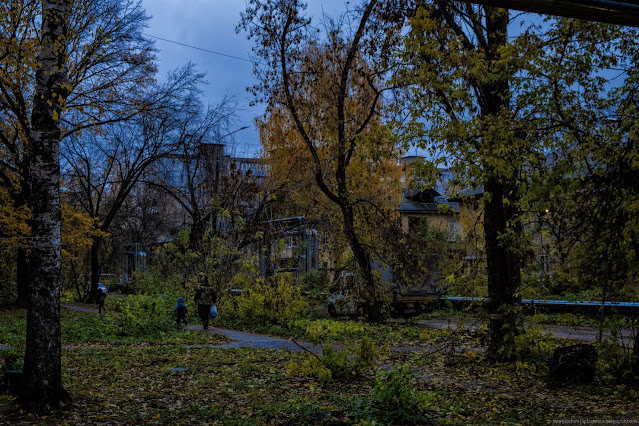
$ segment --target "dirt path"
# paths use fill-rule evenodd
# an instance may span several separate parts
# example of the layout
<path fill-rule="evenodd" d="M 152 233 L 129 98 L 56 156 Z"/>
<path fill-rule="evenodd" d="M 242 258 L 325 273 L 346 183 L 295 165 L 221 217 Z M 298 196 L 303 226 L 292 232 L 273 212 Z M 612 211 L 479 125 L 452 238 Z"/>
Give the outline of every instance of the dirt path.
<path fill-rule="evenodd" d="M 213 333 L 222 335 L 232 340 L 231 342 L 221 345 L 211 346 L 215 348 L 233 348 L 248 347 L 266 349 L 273 349 L 288 350 L 297 352 L 306 350 L 320 354 L 323 346 L 314 345 L 310 343 L 281 338 L 272 336 L 255 334 L 219 328 L 210 328 L 206 331 Z M 430 352 L 441 349 L 433 346 L 424 346 L 412 345 L 410 346 L 390 346 L 391 352 L 400 352 L 423 351 Z M 333 344 L 334 350 L 341 350 L 345 346 L 341 344 Z M 192 330 L 202 330 L 201 326 L 191 325 L 187 327 Z"/>
<path fill-rule="evenodd" d="M 320 352 L 322 347 L 313 345 L 307 342 L 298 342 L 297 344 L 291 340 L 272 336 L 255 334 L 213 327 L 205 331 L 212 333 L 222 335 L 231 340 L 231 342 L 225 344 L 211 346 L 215 348 L 235 348 L 248 347 L 262 349 L 274 349 L 296 351 L 300 351 L 307 350 L 315 352 Z M 203 330 L 202 326 L 190 325 L 187 328 L 191 330 Z"/>
<path fill-rule="evenodd" d="M 81 306 L 74 305 L 66 303 L 61 303 L 61 308 L 83 312 L 90 313 L 98 313 L 98 309 Z"/>
<path fill-rule="evenodd" d="M 219 334 L 229 338 L 231 342 L 219 345 L 206 345 L 215 348 L 233 348 L 248 347 L 266 349 L 275 349 L 297 351 L 302 351 L 307 350 L 317 352 L 321 352 L 321 347 L 316 346 L 306 342 L 300 342 L 297 344 L 291 340 L 271 336 L 254 334 L 225 329 L 212 327 L 205 331 L 210 333 Z M 89 313 L 98 313 L 98 309 L 83 306 L 79 306 L 67 303 L 62 303 L 61 307 L 65 309 Z M 204 331 L 201 325 L 189 325 L 187 329 L 198 331 Z M 190 345 L 191 348 L 200 345 Z"/>

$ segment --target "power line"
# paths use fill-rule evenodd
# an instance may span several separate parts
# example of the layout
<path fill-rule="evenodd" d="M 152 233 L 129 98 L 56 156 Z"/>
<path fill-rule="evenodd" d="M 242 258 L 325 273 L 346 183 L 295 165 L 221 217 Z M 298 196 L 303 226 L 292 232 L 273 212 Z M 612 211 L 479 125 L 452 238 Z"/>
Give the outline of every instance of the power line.
<path fill-rule="evenodd" d="M 248 59 L 239 57 L 207 49 L 187 44 L 171 40 L 156 36 L 148 34 L 143 34 L 146 36 L 185 47 L 191 48 L 213 54 L 230 58 L 247 62 L 252 63 L 259 63 Z"/>

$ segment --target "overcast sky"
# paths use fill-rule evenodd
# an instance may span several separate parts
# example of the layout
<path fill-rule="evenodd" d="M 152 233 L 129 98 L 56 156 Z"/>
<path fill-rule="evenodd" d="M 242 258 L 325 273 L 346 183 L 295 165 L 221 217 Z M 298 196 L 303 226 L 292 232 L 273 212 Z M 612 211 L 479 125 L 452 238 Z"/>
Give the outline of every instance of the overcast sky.
<path fill-rule="evenodd" d="M 199 48 L 248 59 L 251 49 L 251 41 L 247 40 L 245 33 L 235 34 L 235 28 L 246 5 L 245 0 L 143 0 L 143 4 L 151 18 L 146 34 Z M 206 73 L 207 84 L 204 88 L 204 103 L 215 104 L 227 93 L 235 95 L 238 101 L 238 106 L 244 110 L 239 113 L 237 128 L 250 125 L 250 128 L 234 134 L 235 156 L 254 156 L 260 149 L 258 132 L 254 128 L 253 118 L 261 113 L 262 107 L 248 107 L 252 96 L 244 90 L 254 82 L 251 63 L 168 42 L 160 39 L 156 39 L 159 70 L 162 77 L 170 70 L 185 64 L 190 61 L 196 64 L 198 70 Z M 319 13 L 323 10 L 332 15 L 339 13 L 346 8 L 344 0 L 309 0 L 309 13 Z"/>
<path fill-rule="evenodd" d="M 254 124 L 254 118 L 263 112 L 263 106 L 249 107 L 252 97 L 245 89 L 254 82 L 251 64 L 248 60 L 253 42 L 248 40 L 245 33 L 236 34 L 235 28 L 240 19 L 240 13 L 246 9 L 246 0 L 143 0 L 143 5 L 151 18 L 145 34 L 155 37 L 160 78 L 164 78 L 167 72 L 183 65 L 190 61 L 194 63 L 199 71 L 205 73 L 208 84 L 202 88 L 204 104 L 217 104 L 227 92 L 235 96 L 241 109 L 235 129 L 247 126 L 250 128 L 238 132 L 223 141 L 229 145 L 230 154 L 252 157 L 260 152 L 259 136 Z M 362 0 L 311 0 L 307 0 L 308 6 L 307 12 L 317 19 L 322 13 L 335 17 L 344 12 L 349 4 L 351 8 Z M 246 59 L 240 60 L 206 51 L 210 51 Z M 423 150 L 411 149 L 410 154 L 424 154 Z M 528 14 L 526 19 L 541 19 L 537 16 Z"/>

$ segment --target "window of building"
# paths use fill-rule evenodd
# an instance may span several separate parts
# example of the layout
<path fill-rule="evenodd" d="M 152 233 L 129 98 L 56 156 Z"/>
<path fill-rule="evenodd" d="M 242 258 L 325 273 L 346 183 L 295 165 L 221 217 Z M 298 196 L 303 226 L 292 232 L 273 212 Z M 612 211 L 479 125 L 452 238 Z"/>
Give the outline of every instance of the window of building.
<path fill-rule="evenodd" d="M 461 240 L 461 226 L 460 222 L 456 221 L 450 221 L 452 222 L 448 222 L 448 238 L 447 238 L 449 242 L 452 242 Z"/>

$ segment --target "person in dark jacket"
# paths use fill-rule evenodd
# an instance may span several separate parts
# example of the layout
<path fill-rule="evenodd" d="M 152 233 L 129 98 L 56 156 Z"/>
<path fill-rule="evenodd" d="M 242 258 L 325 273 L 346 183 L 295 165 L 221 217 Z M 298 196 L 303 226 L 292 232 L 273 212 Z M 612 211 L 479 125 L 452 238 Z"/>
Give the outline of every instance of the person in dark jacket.
<path fill-rule="evenodd" d="M 203 276 L 201 279 L 201 284 L 197 290 L 195 296 L 195 300 L 198 306 L 198 316 L 200 317 L 204 330 L 208 329 L 210 311 L 213 304 L 215 304 L 217 299 L 217 295 L 214 289 L 209 285 L 207 276 Z"/>
<path fill-rule="evenodd" d="M 180 328 L 180 324 L 183 322 L 184 326 L 188 325 L 188 323 L 186 317 L 187 312 L 188 314 L 188 309 L 182 297 L 178 297 L 177 303 L 174 309 L 175 314 L 176 312 L 176 317 L 177 327 Z"/>
<path fill-rule="evenodd" d="M 98 308 L 100 315 L 104 310 L 104 305 L 108 290 L 104 284 L 100 283 L 98 285 L 97 298 L 97 302 Z"/>

